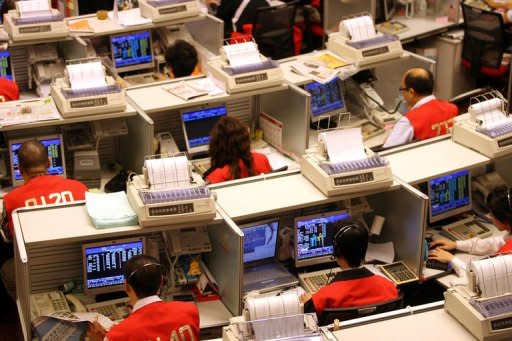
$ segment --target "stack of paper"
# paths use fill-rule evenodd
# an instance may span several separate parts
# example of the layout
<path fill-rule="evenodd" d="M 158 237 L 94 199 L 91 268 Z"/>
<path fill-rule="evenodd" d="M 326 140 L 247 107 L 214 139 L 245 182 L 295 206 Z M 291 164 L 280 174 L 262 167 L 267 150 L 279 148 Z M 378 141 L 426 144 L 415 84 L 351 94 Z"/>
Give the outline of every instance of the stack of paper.
<path fill-rule="evenodd" d="M 131 207 L 129 203 L 125 192 L 105 193 L 98 193 L 86 192 L 86 208 L 89 216 L 94 225 L 98 228 L 109 228 L 113 227 L 137 225 L 138 223 L 138 217 Z"/>
<path fill-rule="evenodd" d="M 145 161 L 145 166 L 148 176 L 151 189 L 161 189 L 182 187 L 186 187 L 190 185 L 190 177 L 188 159 L 184 156 L 177 156 L 175 157 L 169 157 L 158 159 L 150 159 Z"/>
<path fill-rule="evenodd" d="M 16 7 L 21 17 L 35 17 L 46 16 L 51 15 L 51 11 L 48 0 L 27 0 L 25 1 L 16 1 Z"/>
<path fill-rule="evenodd" d="M 360 16 L 340 21 L 340 32 L 343 32 L 345 36 L 350 37 L 351 41 L 357 41 L 366 40 L 376 37 L 376 31 L 371 16 Z"/>
<path fill-rule="evenodd" d="M 106 87 L 105 75 L 103 67 L 100 61 L 95 62 L 74 64 L 67 65 L 66 67 L 71 85 L 72 90 L 88 89 Z"/>
<path fill-rule="evenodd" d="M 261 60 L 258 49 L 257 45 L 253 42 L 246 42 L 242 43 L 234 44 L 223 46 L 223 50 L 226 58 L 229 62 L 230 66 L 234 67 L 246 65 L 257 64 L 261 62 Z"/>
<path fill-rule="evenodd" d="M 367 158 L 364 148 L 361 128 L 351 128 L 347 129 L 340 129 L 322 133 L 319 135 L 319 139 L 323 140 L 325 144 L 330 162 L 335 163 L 357 160 L 361 160 Z"/>

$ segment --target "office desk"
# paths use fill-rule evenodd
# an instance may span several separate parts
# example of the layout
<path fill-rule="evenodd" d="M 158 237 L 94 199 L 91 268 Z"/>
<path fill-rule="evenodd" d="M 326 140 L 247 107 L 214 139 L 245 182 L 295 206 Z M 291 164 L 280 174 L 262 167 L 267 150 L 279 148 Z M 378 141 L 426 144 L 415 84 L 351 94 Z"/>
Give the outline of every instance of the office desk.
<path fill-rule="evenodd" d="M 449 21 L 447 22 L 437 22 L 434 17 L 414 17 L 410 18 L 404 17 L 394 17 L 393 19 L 407 25 L 408 30 L 403 32 L 398 35 L 403 44 L 405 44 L 444 32 L 454 27 L 458 26 L 462 23 L 462 19 L 458 23 Z"/>
<path fill-rule="evenodd" d="M 440 175 L 468 168 L 472 168 L 490 163 L 490 159 L 472 150 L 452 141 L 449 135 L 444 137 L 430 140 L 400 147 L 381 153 L 384 156 L 389 160 L 393 174 L 409 184 L 416 184 Z"/>

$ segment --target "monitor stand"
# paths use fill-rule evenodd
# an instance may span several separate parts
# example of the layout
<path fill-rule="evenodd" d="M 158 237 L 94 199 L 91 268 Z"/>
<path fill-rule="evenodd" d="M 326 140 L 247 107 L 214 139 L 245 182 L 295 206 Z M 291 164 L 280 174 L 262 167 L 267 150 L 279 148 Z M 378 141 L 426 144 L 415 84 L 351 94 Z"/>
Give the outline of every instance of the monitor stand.
<path fill-rule="evenodd" d="M 108 301 L 116 299 L 128 297 L 125 291 L 117 291 L 115 292 L 99 294 L 96 295 L 96 302 L 101 302 Z"/>
<path fill-rule="evenodd" d="M 336 128 L 337 126 L 337 124 L 335 120 L 333 119 L 322 119 L 322 120 L 315 122 L 310 122 L 310 127 L 315 130 L 322 130 Z"/>

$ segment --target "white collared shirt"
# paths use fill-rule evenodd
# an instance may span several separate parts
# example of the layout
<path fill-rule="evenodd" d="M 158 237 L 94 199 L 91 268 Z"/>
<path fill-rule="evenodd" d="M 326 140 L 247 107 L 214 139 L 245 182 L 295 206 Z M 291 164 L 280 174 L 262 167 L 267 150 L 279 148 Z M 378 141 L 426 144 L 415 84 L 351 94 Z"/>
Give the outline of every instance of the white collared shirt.
<path fill-rule="evenodd" d="M 414 136 L 414 129 L 407 117 L 404 115 L 395 125 L 392 130 L 389 136 L 383 146 L 385 148 L 393 147 L 399 145 L 407 143 L 413 140 Z M 417 102 L 415 104 L 410 110 L 416 109 L 417 108 L 436 98 L 433 94 L 428 96 L 424 97 Z"/>

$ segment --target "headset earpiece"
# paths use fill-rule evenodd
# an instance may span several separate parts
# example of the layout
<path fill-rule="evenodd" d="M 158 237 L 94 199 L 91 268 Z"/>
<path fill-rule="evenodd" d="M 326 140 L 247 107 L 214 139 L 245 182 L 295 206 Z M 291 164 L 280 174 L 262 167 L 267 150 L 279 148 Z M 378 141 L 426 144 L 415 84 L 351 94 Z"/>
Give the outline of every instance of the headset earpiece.
<path fill-rule="evenodd" d="M 356 228 L 356 224 L 350 224 L 344 226 L 340 228 L 334 236 L 333 239 L 333 254 L 332 254 L 334 258 L 339 258 L 341 255 L 341 249 L 339 246 L 341 243 L 341 238 L 344 233 L 352 228 Z"/>
<path fill-rule="evenodd" d="M 512 209 L 512 203 L 510 190 L 512 189 L 508 188 L 506 189 L 507 199 L 509 209 Z"/>

